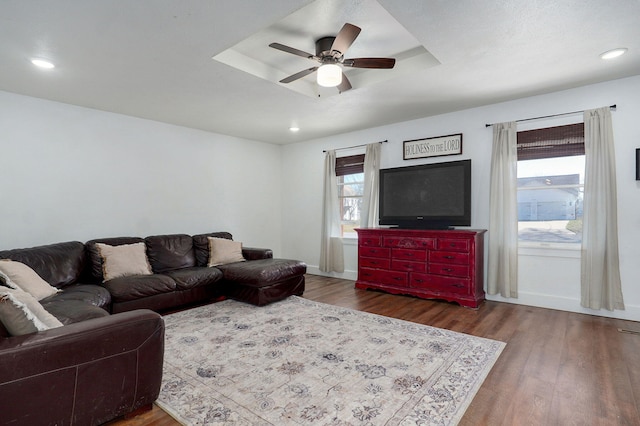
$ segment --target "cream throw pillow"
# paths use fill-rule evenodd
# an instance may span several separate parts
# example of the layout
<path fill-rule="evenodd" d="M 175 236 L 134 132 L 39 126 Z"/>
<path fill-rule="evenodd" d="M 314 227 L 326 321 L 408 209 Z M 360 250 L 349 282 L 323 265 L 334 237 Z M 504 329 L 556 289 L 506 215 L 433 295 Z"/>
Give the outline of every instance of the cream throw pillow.
<path fill-rule="evenodd" d="M 11 336 L 17 336 L 47 330 L 52 328 L 61 327 L 63 324 L 55 317 L 44 309 L 40 303 L 30 294 L 19 289 L 0 288 L 0 319 Z"/>
<path fill-rule="evenodd" d="M 52 286 L 44 280 L 32 269 L 23 263 L 6 259 L 0 260 L 0 271 L 8 287 L 14 288 L 18 288 L 32 295 L 37 300 L 41 300 L 59 292 L 60 290 Z"/>
<path fill-rule="evenodd" d="M 242 254 L 242 243 L 223 238 L 208 237 L 209 243 L 209 256 L 208 267 L 226 264 L 228 263 L 241 262 L 245 260 Z"/>
<path fill-rule="evenodd" d="M 4 285 L 3 286 L 15 289 L 18 288 L 11 281 L 6 274 L 3 273 L 1 269 L 0 271 L 0 285 Z"/>
<path fill-rule="evenodd" d="M 128 244 L 113 246 L 101 243 L 95 243 L 98 249 L 103 263 L 103 282 L 122 276 L 141 275 L 152 275 L 151 267 L 146 255 L 146 247 L 143 241 L 138 243 Z"/>

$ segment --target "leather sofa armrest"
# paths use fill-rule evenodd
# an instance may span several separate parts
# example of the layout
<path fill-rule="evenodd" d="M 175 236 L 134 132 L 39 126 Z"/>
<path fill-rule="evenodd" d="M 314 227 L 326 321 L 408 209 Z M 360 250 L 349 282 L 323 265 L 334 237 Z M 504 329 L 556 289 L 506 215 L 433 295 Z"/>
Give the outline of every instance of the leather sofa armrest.
<path fill-rule="evenodd" d="M 243 257 L 247 260 L 251 260 L 266 259 L 273 258 L 273 251 L 270 249 L 261 248 L 243 247 L 242 250 Z"/>
<path fill-rule="evenodd" d="M 0 399 L 4 408 L 0 415 L 6 422 L 18 424 L 100 424 L 150 404 L 157 398 L 161 384 L 164 349 L 164 323 L 161 316 L 151 310 L 137 310 L 88 320 L 28 335 L 0 338 Z"/>

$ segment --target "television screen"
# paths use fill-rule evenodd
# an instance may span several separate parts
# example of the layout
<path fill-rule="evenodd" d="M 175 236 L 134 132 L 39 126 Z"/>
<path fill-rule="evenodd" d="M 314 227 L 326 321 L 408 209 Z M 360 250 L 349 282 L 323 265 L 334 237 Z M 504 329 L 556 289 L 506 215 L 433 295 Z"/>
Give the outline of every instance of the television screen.
<path fill-rule="evenodd" d="M 471 222 L 471 160 L 421 165 L 380 170 L 380 224 L 412 228 L 447 228 L 453 226 L 470 226 Z"/>

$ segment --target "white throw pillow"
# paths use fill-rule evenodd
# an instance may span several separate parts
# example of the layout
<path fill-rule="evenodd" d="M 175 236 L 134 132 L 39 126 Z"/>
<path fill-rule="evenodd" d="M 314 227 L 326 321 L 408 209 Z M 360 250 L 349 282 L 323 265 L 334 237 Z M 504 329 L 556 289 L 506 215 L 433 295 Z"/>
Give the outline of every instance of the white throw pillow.
<path fill-rule="evenodd" d="M 242 254 L 242 243 L 223 238 L 208 237 L 209 243 L 209 256 L 208 267 L 226 264 L 228 263 L 241 262 L 246 260 Z"/>
<path fill-rule="evenodd" d="M 44 280 L 32 269 L 23 263 L 3 258 L 0 262 L 0 271 L 5 279 L 8 287 L 14 288 L 18 288 L 29 293 L 38 300 L 41 300 L 59 292 L 60 290 L 52 286 Z"/>
<path fill-rule="evenodd" d="M 17 336 L 47 330 L 52 328 L 61 327 L 63 324 L 55 317 L 44 309 L 40 303 L 30 294 L 19 289 L 0 288 L 0 319 L 11 336 Z"/>
<path fill-rule="evenodd" d="M 1 271 L 3 270 L 0 270 L 0 284 L 7 287 L 14 289 L 18 288 L 17 287 L 14 283 L 12 283 L 8 276 Z"/>
<path fill-rule="evenodd" d="M 95 243 L 98 249 L 103 263 L 103 272 L 104 282 L 122 276 L 141 275 L 152 275 L 152 270 L 146 255 L 146 247 L 144 242 L 138 243 L 128 244 L 113 246 L 101 243 Z"/>

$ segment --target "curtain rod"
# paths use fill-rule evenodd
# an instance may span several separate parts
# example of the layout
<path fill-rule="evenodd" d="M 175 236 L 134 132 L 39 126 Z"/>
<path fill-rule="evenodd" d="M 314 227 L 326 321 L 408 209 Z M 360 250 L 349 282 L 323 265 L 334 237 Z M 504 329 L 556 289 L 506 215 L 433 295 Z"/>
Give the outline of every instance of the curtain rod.
<path fill-rule="evenodd" d="M 535 120 L 540 119 L 557 117 L 562 116 L 575 114 L 580 113 L 582 113 L 586 110 L 579 110 L 581 111 L 576 111 L 564 113 L 555 114 L 551 115 L 535 117 L 517 120 L 515 121 L 517 122 L 521 122 Z M 609 107 L 612 110 L 616 110 L 617 106 L 618 105 L 614 104 Z M 497 123 L 493 123 L 491 124 L 485 124 L 485 127 L 490 127 Z"/>
<path fill-rule="evenodd" d="M 369 144 L 359 144 L 361 145 L 356 145 L 348 147 L 338 148 L 334 150 L 336 151 L 361 147 L 368 145 Z M 389 141 L 387 140 L 382 140 L 384 141 L 380 141 L 377 143 L 386 143 Z M 323 150 L 323 153 L 326 153 L 327 151 L 328 150 Z"/>

